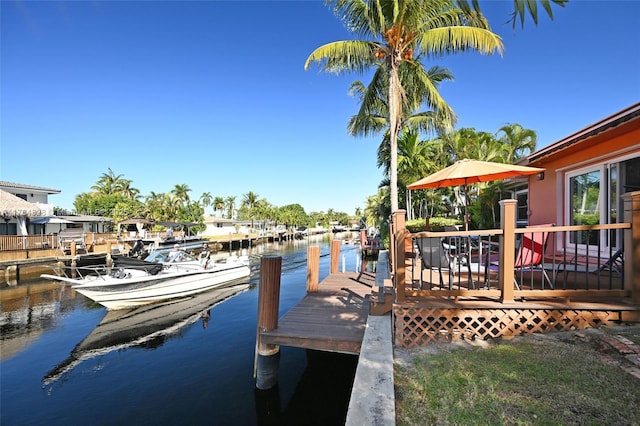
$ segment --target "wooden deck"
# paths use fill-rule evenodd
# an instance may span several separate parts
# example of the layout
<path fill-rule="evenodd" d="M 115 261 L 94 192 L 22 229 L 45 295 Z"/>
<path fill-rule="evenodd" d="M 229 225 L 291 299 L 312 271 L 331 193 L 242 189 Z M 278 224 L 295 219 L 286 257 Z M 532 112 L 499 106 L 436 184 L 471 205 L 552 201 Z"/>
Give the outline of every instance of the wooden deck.
<path fill-rule="evenodd" d="M 369 313 L 371 291 L 376 279 L 375 272 L 347 272 L 331 274 L 319 284 L 318 293 L 309 293 L 295 306 L 278 320 L 277 329 L 261 332 L 261 339 L 263 343 L 342 353 L 359 354 Z"/>

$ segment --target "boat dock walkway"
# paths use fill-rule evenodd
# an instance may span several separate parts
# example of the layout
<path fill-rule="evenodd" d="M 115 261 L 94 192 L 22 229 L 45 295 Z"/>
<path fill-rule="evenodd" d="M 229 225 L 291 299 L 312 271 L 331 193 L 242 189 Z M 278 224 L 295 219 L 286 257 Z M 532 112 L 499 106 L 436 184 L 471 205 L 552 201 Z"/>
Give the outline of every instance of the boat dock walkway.
<path fill-rule="evenodd" d="M 282 317 L 278 320 L 277 329 L 261 332 L 261 339 L 263 343 L 342 353 L 359 354 L 369 313 L 369 303 L 372 290 L 375 284 L 375 272 L 343 272 L 329 275 L 318 285 L 318 293 L 307 293 L 305 297 Z"/>
<path fill-rule="evenodd" d="M 394 365 L 392 334 L 390 312 L 380 316 L 370 315 L 371 297 L 389 276 L 387 251 L 380 251 L 375 272 L 347 272 L 330 274 L 319 284 L 317 293 L 309 293 L 296 305 L 279 319 L 276 329 L 259 333 L 263 343 L 296 347 L 316 350 L 346 353 L 359 355 L 346 421 L 346 425 L 395 425 Z"/>

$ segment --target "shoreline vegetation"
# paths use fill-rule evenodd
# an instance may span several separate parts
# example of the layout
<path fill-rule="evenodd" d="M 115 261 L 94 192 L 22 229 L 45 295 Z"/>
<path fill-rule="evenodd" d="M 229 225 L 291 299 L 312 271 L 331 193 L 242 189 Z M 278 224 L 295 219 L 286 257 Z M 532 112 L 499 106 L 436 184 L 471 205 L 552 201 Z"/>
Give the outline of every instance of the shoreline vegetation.
<path fill-rule="evenodd" d="M 436 424 L 516 424 L 527 425 L 546 424 L 569 425 L 600 424 L 640 425 L 640 415 L 637 408 L 640 404 L 640 325 L 631 325 L 522 336 L 507 340 L 451 343 L 412 349 L 396 349 L 394 354 L 396 417 L 397 425 Z"/>

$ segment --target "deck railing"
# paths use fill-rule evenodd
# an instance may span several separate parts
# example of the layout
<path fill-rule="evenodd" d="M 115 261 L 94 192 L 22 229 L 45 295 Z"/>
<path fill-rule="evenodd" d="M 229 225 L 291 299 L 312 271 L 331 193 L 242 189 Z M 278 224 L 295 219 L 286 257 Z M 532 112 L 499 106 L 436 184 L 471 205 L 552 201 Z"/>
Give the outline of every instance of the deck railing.
<path fill-rule="evenodd" d="M 625 211 L 624 223 L 587 226 L 558 226 L 548 225 L 523 228 L 515 228 L 515 200 L 502 200 L 501 205 L 501 228 L 488 230 L 409 233 L 404 226 L 404 211 L 399 211 L 392 218 L 391 270 L 397 303 L 412 298 L 440 296 L 449 298 L 470 297 L 488 298 L 508 303 L 518 299 L 543 298 L 547 297 L 564 299 L 617 297 L 630 298 L 635 303 L 640 303 L 640 285 L 635 265 L 640 264 L 633 249 L 640 244 L 640 227 L 631 224 L 640 224 L 640 212 L 632 207 Z M 533 240 L 533 233 L 547 235 L 543 259 L 534 266 L 526 265 L 519 267 L 516 258 L 523 239 Z M 429 249 L 419 252 L 418 242 L 433 238 L 445 253 Z M 605 242 L 617 241 L 618 250 L 611 244 L 605 246 Z M 586 240 L 589 245 L 569 244 Z M 640 193 L 636 193 L 636 203 L 640 203 Z M 435 257 L 445 255 L 446 262 Z"/>
<path fill-rule="evenodd" d="M 60 243 L 58 234 L 42 234 L 38 235 L 0 235 L 0 252 L 14 251 L 35 250 L 60 249 Z M 84 232 L 84 238 L 86 246 L 105 244 L 109 241 L 120 244 L 133 241 L 142 236 L 136 234 L 122 233 L 108 233 Z M 165 237 L 165 233 L 159 232 L 149 232 L 144 235 L 145 240 L 152 240 L 156 239 L 161 240 Z M 183 232 L 175 232 L 173 236 L 177 242 L 186 241 L 189 237 L 183 237 Z"/>

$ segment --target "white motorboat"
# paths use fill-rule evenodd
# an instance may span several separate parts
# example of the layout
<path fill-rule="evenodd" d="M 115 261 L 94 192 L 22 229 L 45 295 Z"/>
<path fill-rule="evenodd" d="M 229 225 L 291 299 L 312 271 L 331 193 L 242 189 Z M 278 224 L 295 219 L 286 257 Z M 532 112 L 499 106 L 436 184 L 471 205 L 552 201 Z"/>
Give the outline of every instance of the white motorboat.
<path fill-rule="evenodd" d="M 59 274 L 44 274 L 40 277 L 69 284 L 78 292 L 111 310 L 127 308 L 182 297 L 245 280 L 251 275 L 250 262 L 248 256 L 230 256 L 220 261 L 210 261 L 204 264 L 193 256 L 182 250 L 175 251 L 159 250 L 152 253 L 144 260 L 115 255 L 112 265 L 101 265 L 90 267 L 59 267 Z"/>

